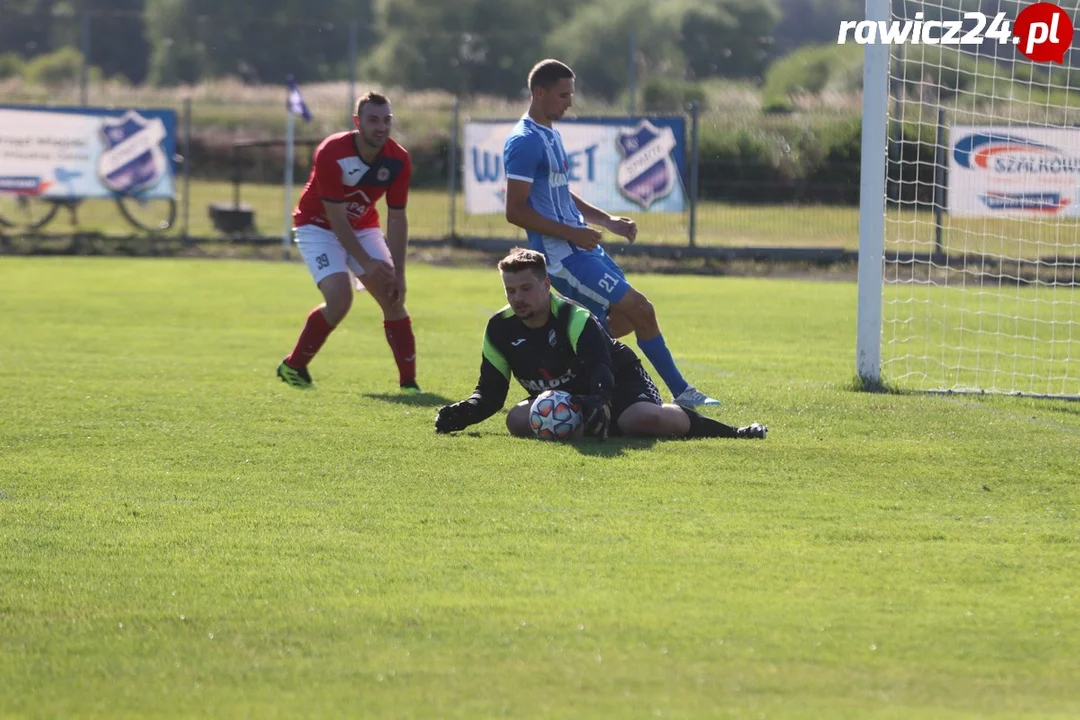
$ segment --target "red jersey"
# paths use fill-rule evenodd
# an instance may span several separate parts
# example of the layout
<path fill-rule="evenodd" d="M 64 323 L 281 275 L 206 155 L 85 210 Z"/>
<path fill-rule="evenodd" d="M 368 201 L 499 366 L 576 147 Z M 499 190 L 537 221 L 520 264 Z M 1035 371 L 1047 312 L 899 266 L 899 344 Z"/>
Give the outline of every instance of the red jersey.
<path fill-rule="evenodd" d="M 312 170 L 293 214 L 294 227 L 311 224 L 330 229 L 323 202 L 345 203 L 349 223 L 354 230 L 380 227 L 380 219 L 375 204 L 385 193 L 388 208 L 399 209 L 406 207 L 411 173 L 411 160 L 407 150 L 389 137 L 370 166 L 361 159 L 355 138 L 356 131 L 348 131 L 330 135 L 315 149 Z"/>

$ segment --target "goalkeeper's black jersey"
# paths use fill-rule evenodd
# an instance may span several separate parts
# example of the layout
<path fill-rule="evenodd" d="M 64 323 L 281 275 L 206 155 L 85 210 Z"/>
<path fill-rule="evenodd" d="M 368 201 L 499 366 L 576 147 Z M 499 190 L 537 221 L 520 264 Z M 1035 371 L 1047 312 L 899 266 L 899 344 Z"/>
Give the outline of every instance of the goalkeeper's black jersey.
<path fill-rule="evenodd" d="M 547 323 L 539 328 L 530 328 L 507 306 L 491 317 L 485 330 L 479 382 L 469 401 L 475 408 L 469 424 L 481 422 L 504 407 L 512 375 L 532 397 L 546 390 L 556 389 L 579 395 L 604 395 L 610 399 L 611 379 L 626 367 L 641 363 L 632 349 L 608 335 L 585 308 L 552 293 L 550 314 Z"/>

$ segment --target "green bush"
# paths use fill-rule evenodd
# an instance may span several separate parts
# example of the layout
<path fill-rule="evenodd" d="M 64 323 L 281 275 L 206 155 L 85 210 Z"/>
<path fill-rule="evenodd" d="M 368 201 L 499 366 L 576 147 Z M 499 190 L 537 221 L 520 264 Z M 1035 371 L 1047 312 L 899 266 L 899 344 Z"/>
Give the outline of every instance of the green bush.
<path fill-rule="evenodd" d="M 730 201 L 755 201 L 786 182 L 783 176 L 788 164 L 783 161 L 788 145 L 782 135 L 756 127 L 733 127 L 721 124 L 713 125 L 702 124 L 699 139 L 699 196 L 703 199 L 716 199 Z"/>
<path fill-rule="evenodd" d="M 858 198 L 860 174 L 862 122 L 860 116 L 826 125 L 805 138 L 803 147 L 805 175 L 805 180 L 808 191 L 818 198 L 831 202 L 845 202 L 856 203 Z"/>
<path fill-rule="evenodd" d="M 816 94 L 826 91 L 850 93 L 859 89 L 861 82 L 862 46 L 806 45 L 779 59 L 771 65 L 766 73 L 762 92 L 763 106 L 772 112 L 787 111 L 792 107 L 790 98 L 804 94 Z"/>
<path fill-rule="evenodd" d="M 781 97 L 773 97 L 763 98 L 762 110 L 765 114 L 776 115 L 788 114 L 793 113 L 796 109 L 794 102 L 787 96 Z"/>
<path fill-rule="evenodd" d="M 731 202 L 765 203 L 802 202 L 858 203 L 861 121 L 857 116 L 825 121 L 790 116 L 745 122 L 739 125 L 714 121 L 702 124 L 700 137 L 699 198 Z"/>
<path fill-rule="evenodd" d="M 904 46 L 902 54 L 895 62 L 893 73 L 899 78 L 905 92 L 912 94 L 929 89 L 943 101 L 954 100 L 975 103 L 992 98 L 1024 97 L 1033 92 L 1032 100 L 1046 96 L 1038 94 L 1051 88 L 1051 76 L 1045 69 L 1020 63 L 1010 66 L 1005 63 L 996 63 L 990 58 L 977 58 L 969 54 L 945 46 Z M 1055 73 L 1053 87 L 1059 87 L 1067 73 Z"/>
<path fill-rule="evenodd" d="M 891 187 L 890 198 L 896 201 L 926 205 L 932 205 L 937 169 L 936 159 L 938 151 L 936 119 L 927 118 L 921 122 L 892 122 L 889 129 L 890 145 L 890 160 L 887 164 L 889 186 Z"/>
<path fill-rule="evenodd" d="M 83 57 L 79 50 L 71 46 L 67 46 L 50 53 L 38 56 L 27 62 L 23 69 L 23 78 L 31 83 L 54 87 L 79 81 L 83 62 Z M 88 73 L 88 81 L 93 82 L 100 82 L 105 76 L 99 67 L 90 67 Z"/>
<path fill-rule="evenodd" d="M 660 112 L 683 111 L 693 102 L 697 102 L 702 111 L 707 109 L 707 95 L 704 89 L 697 83 L 689 81 L 664 78 L 652 78 L 642 88 L 642 102 L 645 112 Z"/>
<path fill-rule="evenodd" d="M 443 188 L 447 187 L 449 165 L 450 135 L 449 131 L 437 130 L 415 139 L 409 144 L 409 152 L 413 162 L 412 186 L 419 188 Z"/>
<path fill-rule="evenodd" d="M 18 53 L 10 52 L 0 55 L 0 79 L 21 76 L 23 73 L 25 62 Z"/>
<path fill-rule="evenodd" d="M 974 91 L 977 77 L 976 72 L 982 73 L 978 84 L 993 83 L 993 63 L 984 61 L 978 64 L 975 59 L 965 53 L 938 46 L 920 46 L 915 49 L 905 48 L 902 57 L 897 59 L 893 72 L 903 81 L 906 90 L 912 91 L 921 84 L 929 84 L 939 90 L 942 98 L 950 98 L 960 93 L 970 93 Z"/>

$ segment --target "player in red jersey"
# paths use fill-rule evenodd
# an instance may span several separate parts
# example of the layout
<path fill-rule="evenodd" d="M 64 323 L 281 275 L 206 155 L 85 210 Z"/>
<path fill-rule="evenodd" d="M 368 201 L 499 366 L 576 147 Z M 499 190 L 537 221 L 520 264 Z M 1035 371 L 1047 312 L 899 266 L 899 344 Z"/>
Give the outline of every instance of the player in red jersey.
<path fill-rule="evenodd" d="M 398 367 L 400 388 L 407 392 L 421 392 L 416 382 L 416 351 L 410 316 L 405 306 L 405 268 L 408 228 L 406 209 L 412 165 L 408 152 L 390 137 L 392 119 L 391 104 L 385 96 L 371 92 L 359 98 L 353 119 L 356 130 L 332 134 L 316 148 L 312 170 L 293 215 L 295 241 L 325 302 L 312 310 L 291 354 L 278 366 L 277 375 L 290 386 L 302 389 L 314 388 L 308 366 L 333 330 L 342 322 L 351 307 L 354 291 L 368 290 L 383 311 L 385 335 Z M 388 211 L 386 237 L 382 234 L 376 203 L 385 194 Z"/>

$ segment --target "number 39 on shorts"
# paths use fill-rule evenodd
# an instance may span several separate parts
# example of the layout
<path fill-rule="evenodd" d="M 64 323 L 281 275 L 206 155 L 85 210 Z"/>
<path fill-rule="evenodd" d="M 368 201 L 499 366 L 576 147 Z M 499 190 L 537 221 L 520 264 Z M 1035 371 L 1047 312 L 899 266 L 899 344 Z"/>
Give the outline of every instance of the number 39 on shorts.
<path fill-rule="evenodd" d="M 329 260 L 327 254 L 324 253 L 317 256 L 316 259 L 317 265 L 320 270 L 325 268 L 329 266 Z"/>
<path fill-rule="evenodd" d="M 618 279 L 609 274 L 606 273 L 598 282 L 598 284 L 605 292 L 609 293 L 613 292 L 618 283 Z"/>

